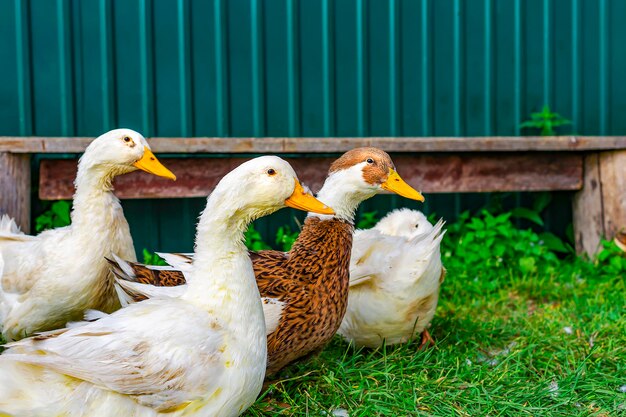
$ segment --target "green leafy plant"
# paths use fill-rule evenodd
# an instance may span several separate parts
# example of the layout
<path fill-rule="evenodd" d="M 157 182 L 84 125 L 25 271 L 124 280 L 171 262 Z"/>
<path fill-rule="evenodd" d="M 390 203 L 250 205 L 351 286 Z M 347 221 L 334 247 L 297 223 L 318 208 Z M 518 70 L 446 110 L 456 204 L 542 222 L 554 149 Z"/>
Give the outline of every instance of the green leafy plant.
<path fill-rule="evenodd" d="M 275 242 L 283 251 L 289 251 L 293 245 L 299 234 L 299 231 L 291 231 L 291 228 L 287 225 L 285 226 L 281 226 L 277 231 Z"/>
<path fill-rule="evenodd" d="M 444 263 L 455 270 L 474 271 L 478 275 L 485 272 L 485 268 L 501 268 L 518 269 L 524 273 L 536 273 L 539 269 L 548 270 L 555 269 L 559 259 L 555 252 L 570 252 L 569 248 L 556 236 L 550 233 L 537 233 L 530 229 L 519 229 L 511 222 L 512 212 L 495 215 L 484 210 L 477 215 L 470 216 L 469 212 L 462 213 L 458 222 L 448 227 L 448 234 L 443 242 Z M 541 220 L 538 213 L 528 209 L 523 212 L 526 217 L 536 221 Z"/>
<path fill-rule="evenodd" d="M 541 112 L 535 112 L 531 113 L 531 118 L 520 124 L 520 128 L 539 129 L 541 136 L 552 136 L 556 135 L 555 128 L 565 125 L 571 124 L 570 120 L 566 119 L 559 114 L 552 111 L 548 105 L 544 105 Z"/>
<path fill-rule="evenodd" d="M 613 241 L 602 240 L 601 244 L 602 248 L 595 259 L 595 265 L 603 270 L 607 274 L 623 275 L 626 274 L 626 253 L 619 248 Z"/>
<path fill-rule="evenodd" d="M 163 266 L 167 266 L 168 265 L 165 261 L 165 260 L 155 253 L 153 253 L 144 248 L 143 251 L 143 263 L 147 265 Z"/>
<path fill-rule="evenodd" d="M 378 221 L 377 215 L 378 211 L 373 211 L 371 212 L 365 212 L 361 213 L 359 220 L 357 222 L 356 227 L 359 229 L 368 229 L 374 227 Z"/>
<path fill-rule="evenodd" d="M 262 250 L 271 249 L 271 246 L 266 243 L 263 239 L 259 231 L 255 229 L 253 224 L 250 224 L 245 234 L 245 244 L 247 248 L 254 251 L 258 251 Z"/>
<path fill-rule="evenodd" d="M 35 222 L 35 230 L 38 232 L 59 227 L 63 227 L 70 224 L 71 201 L 61 200 L 52 203 L 49 206 L 43 213 L 36 217 Z"/>

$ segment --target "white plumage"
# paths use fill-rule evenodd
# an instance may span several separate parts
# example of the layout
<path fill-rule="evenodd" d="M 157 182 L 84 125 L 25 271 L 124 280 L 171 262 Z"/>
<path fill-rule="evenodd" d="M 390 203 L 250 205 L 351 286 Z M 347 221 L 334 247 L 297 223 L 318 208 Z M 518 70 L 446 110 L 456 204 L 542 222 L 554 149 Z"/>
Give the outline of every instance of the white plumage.
<path fill-rule="evenodd" d="M 355 232 L 350 269 L 350 287 L 347 311 L 338 333 L 358 346 L 379 347 L 385 339 L 387 344 L 403 343 L 423 331 L 433 318 L 437 304 L 439 288 L 445 272 L 441 262 L 440 243 L 445 233 L 442 229 L 444 222 L 441 220 L 433 227 L 421 212 L 407 209 L 400 209 L 390 213 L 373 228 L 368 230 L 359 230 Z"/>
<path fill-rule="evenodd" d="M 115 176 L 133 171 L 139 168 L 159 175 L 176 178 L 155 159 L 143 135 L 128 129 L 117 129 L 100 136 L 89 145 L 79 163 L 73 207 L 70 226 L 43 232 L 37 236 L 29 236 L 21 233 L 14 221 L 5 216 L 0 221 L 0 325 L 4 337 L 8 340 L 16 340 L 34 333 L 64 326 L 66 322 L 81 319 L 85 309 L 96 308 L 111 313 L 119 306 L 105 257 L 113 251 L 134 260 L 135 256 L 131 235 L 119 201 L 112 192 L 111 182 Z"/>
<path fill-rule="evenodd" d="M 261 157 L 243 164 L 223 178 L 210 197 L 198 225 L 194 262 L 189 273 L 187 289 L 179 298 L 159 297 L 129 306 L 112 314 L 90 313 L 87 319 L 97 319 L 8 345 L 9 350 L 0 356 L 0 415 L 44 417 L 105 416 L 143 417 L 164 415 L 217 417 L 238 415 L 253 403 L 261 389 L 266 367 L 266 333 L 262 307 L 251 263 L 243 242 L 243 233 L 251 220 L 279 209 L 295 195 L 295 174 L 289 164 L 277 157 Z"/>

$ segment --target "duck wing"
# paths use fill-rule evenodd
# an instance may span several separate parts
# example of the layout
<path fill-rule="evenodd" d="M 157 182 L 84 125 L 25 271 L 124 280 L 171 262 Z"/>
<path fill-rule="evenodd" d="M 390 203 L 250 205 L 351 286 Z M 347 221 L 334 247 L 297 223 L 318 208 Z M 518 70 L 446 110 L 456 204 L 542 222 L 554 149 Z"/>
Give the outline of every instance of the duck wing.
<path fill-rule="evenodd" d="M 280 299 L 281 295 L 288 293 L 293 284 L 293 280 L 287 279 L 285 266 L 289 259 L 289 253 L 273 250 L 265 250 L 257 252 L 249 252 L 252 261 L 258 287 L 261 294 L 264 297 Z"/>
<path fill-rule="evenodd" d="M 160 411 L 170 410 L 174 407 L 183 406 L 203 393 L 218 389 L 225 358 L 220 349 L 224 342 L 221 330 L 224 323 L 179 300 L 152 300 L 130 306 L 111 315 L 103 315 L 99 320 L 48 333 L 9 344 L 0 361 L 0 378 L 20 378 L 20 375 L 4 375 L 3 368 L 11 370 L 10 363 L 32 364 L 84 381 L 117 393 L 132 396 L 137 402 Z M 209 381 L 193 369 L 206 368 L 215 368 Z M 178 353 L 189 350 L 188 346 L 201 346 L 190 355 Z M 182 323 L 178 317 L 182 316 L 186 317 Z"/>
<path fill-rule="evenodd" d="M 37 239 L 36 237 L 24 234 L 16 223 L 14 219 L 5 214 L 0 217 L 0 246 L 3 242 L 14 241 L 31 241 Z"/>
<path fill-rule="evenodd" d="M 178 270 L 171 266 L 160 266 L 146 265 L 134 262 L 127 261 L 112 253 L 112 259 L 106 258 L 115 277 L 116 291 L 121 305 L 125 307 L 130 304 L 150 298 L 161 297 L 177 298 L 186 290 L 186 279 L 183 271 Z"/>
<path fill-rule="evenodd" d="M 360 230 L 355 233 L 351 256 L 350 267 L 350 287 L 354 287 L 369 282 L 376 276 L 387 272 L 392 261 L 402 253 L 398 245 L 407 239 L 385 235 L 377 230 L 371 229 L 366 230 Z"/>

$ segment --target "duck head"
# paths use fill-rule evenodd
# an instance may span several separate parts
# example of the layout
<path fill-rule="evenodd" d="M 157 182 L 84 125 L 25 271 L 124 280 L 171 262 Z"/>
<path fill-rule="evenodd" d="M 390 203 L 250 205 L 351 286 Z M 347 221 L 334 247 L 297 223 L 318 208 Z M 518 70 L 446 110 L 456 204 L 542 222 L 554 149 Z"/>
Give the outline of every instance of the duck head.
<path fill-rule="evenodd" d="M 432 231 L 433 226 L 428 220 L 426 216 L 420 211 L 405 208 L 395 210 L 389 213 L 377 223 L 374 229 L 379 231 L 384 234 L 392 236 L 399 236 L 410 240 L 418 236 L 426 235 Z"/>
<path fill-rule="evenodd" d="M 331 164 L 328 177 L 318 195 L 320 199 L 333 207 L 337 213 L 337 217 L 352 221 L 356 209 L 361 202 L 379 193 L 386 191 L 392 192 L 407 198 L 423 202 L 424 198 L 421 193 L 414 189 L 399 176 L 389 155 L 380 149 L 372 147 L 355 148 L 347 152 Z"/>
<path fill-rule="evenodd" d="M 214 200 L 219 207 L 228 208 L 241 215 L 247 222 L 262 216 L 270 214 L 286 206 L 302 210 L 325 214 L 334 214 L 333 209 L 318 200 L 301 185 L 294 170 L 288 162 L 276 156 L 262 156 L 246 162 L 227 174 L 220 182 L 208 200 Z"/>
<path fill-rule="evenodd" d="M 95 171 L 106 177 L 111 177 L 131 172 L 140 169 L 152 174 L 174 180 L 177 178 L 170 170 L 163 166 L 152 152 L 145 138 L 138 132 L 128 129 L 114 129 L 100 136 L 91 142 L 82 157 L 79 166 L 93 173 Z"/>

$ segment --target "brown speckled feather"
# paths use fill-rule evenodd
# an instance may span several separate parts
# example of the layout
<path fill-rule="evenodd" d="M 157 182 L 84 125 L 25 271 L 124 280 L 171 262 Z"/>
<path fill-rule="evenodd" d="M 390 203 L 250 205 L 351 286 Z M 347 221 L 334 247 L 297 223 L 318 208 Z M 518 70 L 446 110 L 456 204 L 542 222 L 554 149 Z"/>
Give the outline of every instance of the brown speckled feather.
<path fill-rule="evenodd" d="M 135 274 L 137 283 L 150 284 L 157 286 L 176 286 L 185 284 L 186 281 L 182 272 L 177 270 L 160 270 L 150 269 L 144 265 L 130 262 L 128 263 L 132 268 Z"/>
<path fill-rule="evenodd" d="M 276 330 L 268 336 L 268 374 L 274 373 L 292 361 L 308 354 L 323 346 L 333 337 L 340 325 L 346 310 L 349 282 L 349 264 L 352 241 L 353 225 L 339 219 L 325 220 L 310 216 L 306 220 L 302 231 L 290 252 L 262 251 L 252 256 L 255 273 L 260 292 L 263 297 L 277 298 L 286 304 Z"/>

